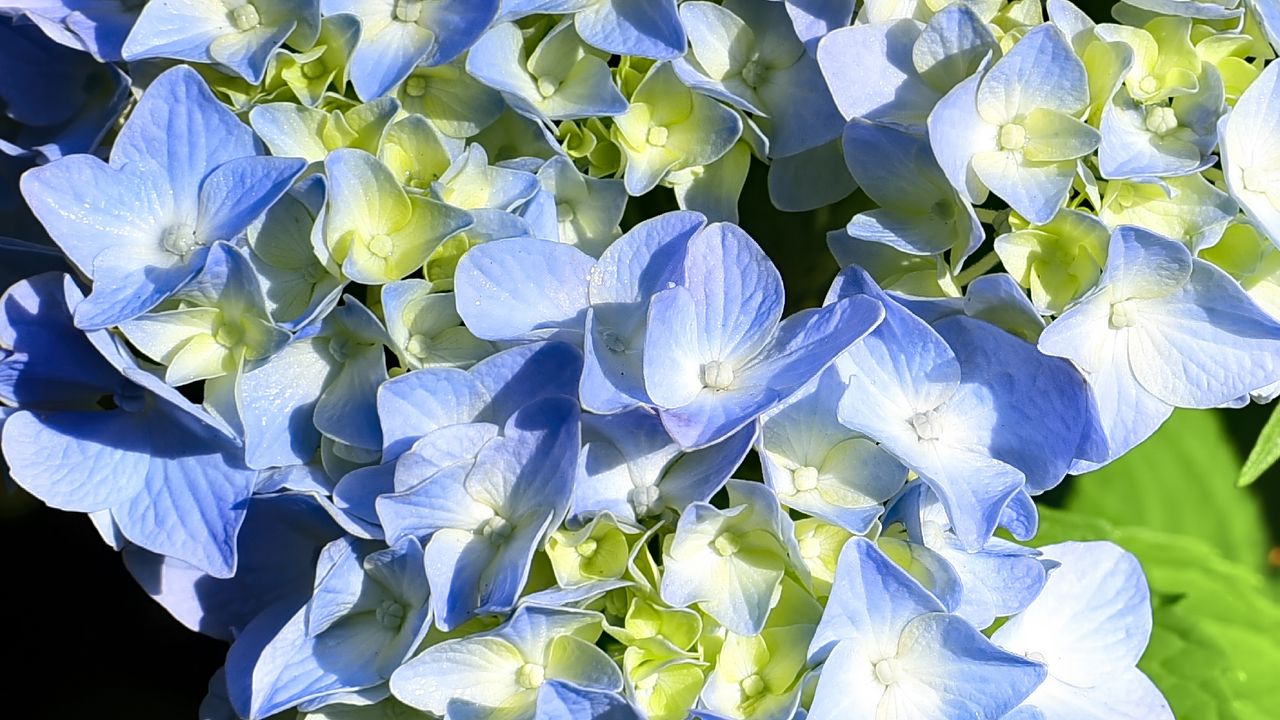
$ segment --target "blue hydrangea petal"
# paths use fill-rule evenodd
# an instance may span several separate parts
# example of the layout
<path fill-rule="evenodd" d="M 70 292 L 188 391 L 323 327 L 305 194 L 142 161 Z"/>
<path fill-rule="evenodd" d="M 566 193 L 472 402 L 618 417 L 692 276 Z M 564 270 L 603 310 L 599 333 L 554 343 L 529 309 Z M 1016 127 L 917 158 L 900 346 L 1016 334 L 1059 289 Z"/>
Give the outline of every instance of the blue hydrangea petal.
<path fill-rule="evenodd" d="M 588 277 L 595 260 L 573 246 L 544 240 L 508 239 L 481 244 L 464 254 L 455 272 L 455 291 L 459 313 L 470 330 L 478 337 L 489 340 L 530 340 L 544 338 L 560 330 L 573 334 L 581 332 L 588 303 L 587 293 Z"/>

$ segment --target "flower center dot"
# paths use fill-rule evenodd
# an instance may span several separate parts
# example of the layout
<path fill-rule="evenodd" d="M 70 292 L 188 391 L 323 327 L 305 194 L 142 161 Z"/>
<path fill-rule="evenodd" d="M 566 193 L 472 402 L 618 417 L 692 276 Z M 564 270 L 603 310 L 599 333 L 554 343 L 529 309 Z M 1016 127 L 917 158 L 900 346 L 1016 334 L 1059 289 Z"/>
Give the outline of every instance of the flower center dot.
<path fill-rule="evenodd" d="M 727 363 L 720 361 L 712 361 L 703 365 L 701 369 L 701 381 L 705 387 L 714 390 L 724 390 L 731 386 L 734 380 L 734 372 L 732 367 Z"/>
<path fill-rule="evenodd" d="M 660 492 L 658 486 L 647 485 L 634 488 L 628 493 L 628 499 L 638 517 L 643 517 L 654 514 L 658 507 Z"/>
<path fill-rule="evenodd" d="M 816 488 L 818 483 L 819 474 L 817 468 L 810 466 L 804 466 L 793 471 L 792 478 L 795 489 L 800 492 L 807 492 Z"/>
<path fill-rule="evenodd" d="M 1015 122 L 1003 125 L 999 131 L 999 142 L 1001 149 L 1011 151 L 1023 150 L 1027 142 L 1027 134 L 1025 128 L 1020 124 Z"/>
<path fill-rule="evenodd" d="M 627 343 L 616 331 L 608 330 L 603 333 L 602 339 L 605 346 L 612 352 L 624 352 L 627 348 Z"/>
<path fill-rule="evenodd" d="M 1172 108 L 1167 106 L 1154 106 L 1148 108 L 1146 112 L 1145 125 L 1148 131 L 1162 136 L 1172 131 L 1178 127 L 1178 120 Z"/>
<path fill-rule="evenodd" d="M 426 79 L 420 76 L 410 76 L 405 83 L 405 91 L 408 96 L 413 97 L 420 97 L 426 94 L 428 83 Z"/>
<path fill-rule="evenodd" d="M 480 535 L 488 540 L 494 545 L 499 545 L 506 541 L 512 533 L 512 528 L 509 522 L 500 516 L 496 515 L 485 520 L 480 529 Z"/>
<path fill-rule="evenodd" d="M 667 128 L 662 126 L 653 126 L 648 130 L 647 137 L 648 144 L 655 147 L 665 147 L 669 138 L 669 132 Z"/>
<path fill-rule="evenodd" d="M 1134 326 L 1137 321 L 1137 313 L 1133 303 L 1128 300 L 1114 303 L 1111 307 L 1109 318 L 1109 324 L 1111 328 L 1116 330 Z"/>
<path fill-rule="evenodd" d="M 745 83 L 750 87 L 755 88 L 762 84 L 766 76 L 766 70 L 760 61 L 759 56 L 753 56 L 744 66 L 742 72 L 742 76 Z"/>
<path fill-rule="evenodd" d="M 371 238 L 367 246 L 370 253 L 377 257 L 384 259 L 389 258 L 394 250 L 395 245 L 391 238 L 386 234 L 379 233 Z"/>
<path fill-rule="evenodd" d="M 752 674 L 740 682 L 740 688 L 742 692 L 746 697 L 751 698 L 758 696 L 763 693 L 766 688 L 765 682 L 759 674 Z"/>
<path fill-rule="evenodd" d="M 534 663 L 524 663 L 517 671 L 516 676 L 517 682 L 522 688 L 530 690 L 539 688 L 545 682 L 545 668 L 541 665 Z"/>
<path fill-rule="evenodd" d="M 408 23 L 416 23 L 421 17 L 424 0 L 396 0 L 394 7 L 394 16 L 396 20 Z"/>
<path fill-rule="evenodd" d="M 1160 86 L 1159 80 L 1153 76 L 1149 75 L 1139 80 L 1138 87 L 1141 92 L 1145 94 L 1151 94 L 1156 92 Z"/>
<path fill-rule="evenodd" d="M 186 223 L 180 223 L 168 227 L 163 233 L 161 239 L 161 245 L 168 252 L 184 259 L 201 244 L 197 239 L 194 226 Z"/>
<path fill-rule="evenodd" d="M 584 558 L 590 558 L 594 556 L 598 549 L 598 543 L 595 539 L 589 538 L 578 545 L 576 548 L 577 553 Z"/>
<path fill-rule="evenodd" d="M 405 618 L 405 609 L 401 604 L 392 600 L 384 600 L 375 611 L 375 618 L 383 627 L 394 630 L 401 627 Z"/>
<path fill-rule="evenodd" d="M 940 419 L 934 411 L 929 411 L 922 413 L 917 413 L 910 418 L 910 423 L 920 441 L 933 441 L 939 439 L 942 433 L 942 424 Z"/>
<path fill-rule="evenodd" d="M 254 29 L 261 24 L 261 18 L 255 6 L 251 3 L 246 3 L 232 9 L 230 13 L 230 19 L 232 24 L 238 31 L 243 32 Z"/>
<path fill-rule="evenodd" d="M 319 60 L 313 60 L 303 64 L 302 69 L 303 76 L 309 79 L 314 80 L 323 76 L 327 69 L 323 61 Z"/>
<path fill-rule="evenodd" d="M 429 340 L 425 335 L 419 334 L 415 334 L 411 336 L 406 344 L 406 349 L 409 354 L 419 358 L 425 357 L 428 353 L 429 349 Z"/>
<path fill-rule="evenodd" d="M 717 536 L 712 543 L 712 547 L 719 556 L 723 557 L 727 557 L 737 553 L 740 549 L 740 542 L 737 536 L 731 532 L 726 532 Z"/>
<path fill-rule="evenodd" d="M 216 342 L 226 348 L 234 348 L 241 344 L 244 334 L 243 329 L 239 324 L 226 322 L 219 323 L 214 334 L 214 338 Z"/>
<path fill-rule="evenodd" d="M 555 94 L 559 87 L 559 83 L 549 78 L 539 78 L 536 84 L 539 95 L 545 99 Z"/>
<path fill-rule="evenodd" d="M 886 686 L 890 685 L 896 682 L 896 663 L 891 659 L 884 659 L 876 663 L 874 667 L 874 671 L 877 681 Z"/>

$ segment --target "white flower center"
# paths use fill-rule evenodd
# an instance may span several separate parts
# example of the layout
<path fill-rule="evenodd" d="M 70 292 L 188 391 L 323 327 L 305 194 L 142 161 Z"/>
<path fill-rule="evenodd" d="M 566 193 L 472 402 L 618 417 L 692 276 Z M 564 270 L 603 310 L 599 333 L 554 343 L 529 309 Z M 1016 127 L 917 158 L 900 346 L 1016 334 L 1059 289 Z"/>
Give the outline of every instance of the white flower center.
<path fill-rule="evenodd" d="M 484 521 L 479 530 L 479 534 L 488 540 L 494 545 L 501 545 L 511 536 L 513 529 L 510 523 L 500 516 L 494 515 Z"/>
<path fill-rule="evenodd" d="M 941 437 L 943 430 L 943 425 L 936 412 L 930 411 L 914 414 L 909 421 L 919 440 L 924 441 L 935 441 Z"/>
<path fill-rule="evenodd" d="M 1133 326 L 1137 324 L 1138 313 L 1134 303 L 1130 300 L 1124 300 L 1112 304 L 1109 317 L 1109 326 L 1113 329 L 1117 330 Z"/>
<path fill-rule="evenodd" d="M 794 470 L 792 474 L 792 479 L 795 489 L 800 492 L 807 492 L 816 488 L 818 484 L 819 474 L 817 468 L 810 466 L 804 466 Z"/>
<path fill-rule="evenodd" d="M 203 244 L 197 239 L 194 225 L 185 223 L 177 223 L 165 229 L 161 237 L 161 246 L 168 252 L 185 260 L 193 251 Z"/>
<path fill-rule="evenodd" d="M 734 372 L 732 366 L 725 362 L 719 361 L 711 361 L 701 366 L 701 380 L 704 387 L 714 390 L 723 390 L 729 388 L 734 380 Z"/>
<path fill-rule="evenodd" d="M 660 489 L 652 484 L 633 488 L 628 494 L 628 500 L 632 506 L 637 517 L 644 517 L 654 514 L 659 507 Z"/>
<path fill-rule="evenodd" d="M 1152 106 L 1147 108 L 1145 119 L 1145 125 L 1148 131 L 1161 136 L 1168 134 L 1178 127 L 1178 121 L 1173 109 L 1167 106 Z"/>
<path fill-rule="evenodd" d="M 762 694 L 766 688 L 765 682 L 760 675 L 757 673 L 749 676 L 741 681 L 739 685 L 742 693 L 748 698 L 753 698 Z"/>
<path fill-rule="evenodd" d="M 669 130 L 663 126 L 652 126 L 648 131 L 646 139 L 648 144 L 655 147 L 665 147 L 669 138 Z"/>
<path fill-rule="evenodd" d="M 877 662 L 874 667 L 874 673 L 878 682 L 886 686 L 893 684 L 897 681 L 897 669 L 895 659 L 887 658 Z"/>

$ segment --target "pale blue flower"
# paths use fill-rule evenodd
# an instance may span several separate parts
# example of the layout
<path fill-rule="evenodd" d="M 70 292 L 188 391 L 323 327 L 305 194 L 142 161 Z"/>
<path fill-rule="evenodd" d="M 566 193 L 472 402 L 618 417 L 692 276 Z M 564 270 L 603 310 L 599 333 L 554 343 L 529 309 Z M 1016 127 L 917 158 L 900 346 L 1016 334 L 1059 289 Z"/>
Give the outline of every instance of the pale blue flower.
<path fill-rule="evenodd" d="M 321 9 L 324 15 L 343 13 L 353 15 L 360 20 L 360 37 L 349 62 L 349 78 L 358 96 L 367 101 L 390 93 L 421 64 L 429 67 L 443 65 L 455 59 L 468 49 L 493 21 L 499 5 L 498 0 L 327 0 L 321 0 Z"/>
<path fill-rule="evenodd" d="M 1045 670 L 1035 663 L 999 649 L 958 616 L 945 614 L 937 600 L 865 538 L 855 538 L 847 543 L 838 562 L 834 588 L 809 650 L 811 662 L 822 662 L 816 693 L 808 715 L 813 720 L 874 716 L 888 720 L 959 718 L 999 720 L 1027 697 L 1045 678 Z"/>
<path fill-rule="evenodd" d="M 836 366 L 849 386 L 839 407 L 840 422 L 877 441 L 937 491 L 957 536 L 968 550 L 979 550 L 997 526 L 1004 505 L 1025 485 L 1033 492 L 1042 492 L 1060 482 L 1090 436 L 1088 396 L 1083 378 L 1069 365 L 1041 354 L 1036 347 L 988 323 L 962 315 L 947 315 L 929 324 L 877 289 L 865 272 L 851 266 L 838 277 L 830 297 L 869 294 L 884 303 L 885 321 L 841 357 Z"/>
<path fill-rule="evenodd" d="M 985 201 L 989 189 L 1031 222 L 1041 224 L 1049 221 L 1064 204 L 1077 172 L 1078 159 L 1095 151 L 1100 139 L 1098 132 L 1079 119 L 1089 104 L 1088 78 L 1084 66 L 1059 29 L 1052 25 L 1041 25 L 1029 31 L 1003 58 L 952 88 L 929 113 L 928 126 L 931 145 L 943 171 L 965 199 L 977 203 Z"/>
<path fill-rule="evenodd" d="M 769 139 L 769 153 L 782 158 L 823 144 L 837 137 L 843 124 L 817 62 L 796 35 L 782 3 L 732 1 L 723 6 L 707 2 L 685 2 L 681 7 L 681 17 L 690 35 L 690 52 L 672 65 L 684 82 L 753 115 Z"/>
<path fill-rule="evenodd" d="M 479 81 L 499 91 L 514 109 L 535 120 L 547 121 L 617 115 L 625 111 L 629 103 L 615 85 L 605 54 L 584 44 L 575 31 L 571 21 L 565 20 L 547 32 L 535 46 L 527 48 L 525 38 L 520 28 L 513 23 L 500 23 L 489 30 L 474 45 L 467 57 L 466 70 Z"/>
<path fill-rule="evenodd" d="M 109 327 L 146 312 L 173 294 L 201 270 L 210 245 L 218 240 L 233 241 L 286 191 L 302 169 L 302 161 L 261 156 L 252 131 L 214 97 L 198 74 L 187 66 L 178 66 L 157 77 L 134 110 L 113 145 L 110 165 L 90 155 L 69 156 L 24 174 L 21 190 L 35 213 L 74 265 L 94 280 L 93 291 L 76 309 L 77 325 L 87 328 Z"/>
<path fill-rule="evenodd" d="M 1216 407 L 1280 380 L 1280 324 L 1257 307 L 1236 282 L 1213 265 L 1193 257 L 1185 245 L 1135 227 L 1123 225 L 1112 234 L 1107 265 L 1097 287 L 1047 327 L 1038 344 L 1045 353 L 1068 358 L 1080 368 L 1089 382 L 1108 446 L 1107 460 L 1118 457 L 1151 434 L 1168 416 L 1174 407 Z"/>
<path fill-rule="evenodd" d="M 617 55 L 632 55 L 660 60 L 671 60 L 684 54 L 687 46 L 686 36 L 677 8 L 677 0 L 505 0 L 500 17 L 507 20 L 513 20 L 533 14 L 573 14 L 575 29 L 586 42 L 599 49 Z"/>
<path fill-rule="evenodd" d="M 107 331 L 79 332 L 70 321 L 82 296 L 68 275 L 45 274 L 13 286 L 0 300 L 4 312 L 0 340 L 7 351 L 0 363 L 0 396 L 22 408 L 3 422 L 3 453 L 15 481 L 51 507 L 99 514 L 127 540 L 145 549 L 183 561 L 216 577 L 230 577 L 236 570 L 236 537 L 258 474 L 243 466 L 236 441 L 227 427 L 140 367 Z M 101 399 L 108 398 L 112 409 L 102 410 Z"/>
<path fill-rule="evenodd" d="M 1012 618 L 991 636 L 996 645 L 1044 665 L 1048 675 L 1043 685 L 1030 696 L 1017 717 L 1027 720 L 1173 720 L 1173 713 L 1155 685 L 1135 666 L 1146 648 L 1152 627 L 1150 592 L 1140 564 L 1134 556 L 1109 542 L 1070 542 L 1042 547 L 1045 558 L 1057 564 L 1042 592 L 1025 611 Z"/>
<path fill-rule="evenodd" d="M 568 720 L 572 718 L 615 718 L 629 720 L 638 716 L 623 702 L 603 700 L 597 693 L 616 693 L 622 689 L 623 679 L 616 663 L 594 644 L 601 633 L 603 618 L 599 613 L 526 604 L 520 606 L 504 624 L 495 629 L 432 645 L 397 671 L 391 680 L 392 693 L 405 703 L 449 720 L 480 720 L 500 713 L 515 720 Z M 580 713 L 613 713 L 600 715 Z"/>
<path fill-rule="evenodd" d="M 296 47 L 309 47 L 318 37 L 320 21 L 318 0 L 229 0 L 214 2 L 199 0 L 166 0 L 145 4 L 123 47 L 123 58 L 131 62 L 152 58 L 170 58 L 202 63 L 214 63 L 230 70 L 254 85 L 262 81 L 271 55 L 287 40 Z"/>
<path fill-rule="evenodd" d="M 264 614 L 238 637 L 228 656 L 226 671 L 230 700 L 241 717 L 257 720 L 302 703 L 314 706 L 383 685 L 419 645 L 429 628 L 429 593 L 424 569 L 422 548 L 413 537 L 387 548 L 347 537 L 336 540 L 324 548 L 317 563 L 314 595 L 279 628 L 270 624 L 271 614 Z"/>
<path fill-rule="evenodd" d="M 690 503 L 710 501 L 746 456 L 756 432 L 754 427 L 745 427 L 721 442 L 700 450 L 683 453 L 654 414 L 642 408 L 611 415 L 583 415 L 583 446 L 578 468 L 571 513 L 575 520 L 582 521 L 606 512 L 622 523 L 639 526 L 654 518 L 683 511 Z"/>
<path fill-rule="evenodd" d="M 440 448 L 420 443 L 396 461 L 397 486 L 407 489 L 377 499 L 376 508 L 389 541 L 415 536 L 424 539 L 435 624 L 448 631 L 476 615 L 506 612 L 513 608 L 526 582 L 534 553 L 551 530 L 559 525 L 569 508 L 580 443 L 577 402 L 562 397 L 539 400 L 516 411 L 495 438 L 495 427 L 455 426 L 463 432 L 440 438 L 451 448 L 463 447 L 452 464 L 442 458 Z"/>

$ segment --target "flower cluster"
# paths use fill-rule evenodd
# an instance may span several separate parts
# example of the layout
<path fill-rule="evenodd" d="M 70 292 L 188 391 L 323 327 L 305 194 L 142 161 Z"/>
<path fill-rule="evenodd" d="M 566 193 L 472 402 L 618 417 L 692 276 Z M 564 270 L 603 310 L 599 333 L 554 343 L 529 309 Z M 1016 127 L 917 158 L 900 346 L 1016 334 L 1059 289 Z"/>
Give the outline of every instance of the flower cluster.
<path fill-rule="evenodd" d="M 1066 0 L 723 0 L 260 0 L 0 3 L 0 179 L 18 184 L 26 206 L 0 208 L 18 239 L 0 239 L 0 444 L 13 481 L 50 506 L 87 514 L 147 591 L 186 626 L 233 643 L 201 711 L 203 720 L 537 719 L 943 720 L 1172 719 L 1162 695 L 1136 666 L 1151 632 L 1150 591 L 1136 558 L 1108 542 L 1034 546 L 1037 495 L 1124 455 L 1180 408 L 1236 406 L 1280 395 L 1280 64 L 1280 6 L 1272 0 L 1126 0 L 1100 25 Z M 841 267 L 821 306 L 786 315 L 781 273 L 738 224 L 738 200 L 752 166 L 766 172 L 771 203 L 784 212 L 828 208 L 859 189 L 869 202 L 826 241 Z M 662 187 L 680 209 L 624 222 L 628 200 Z"/>

